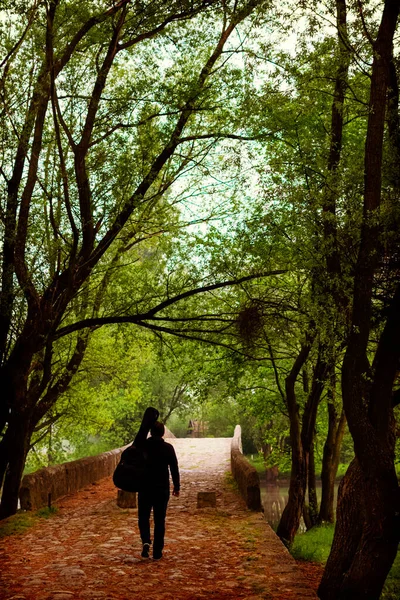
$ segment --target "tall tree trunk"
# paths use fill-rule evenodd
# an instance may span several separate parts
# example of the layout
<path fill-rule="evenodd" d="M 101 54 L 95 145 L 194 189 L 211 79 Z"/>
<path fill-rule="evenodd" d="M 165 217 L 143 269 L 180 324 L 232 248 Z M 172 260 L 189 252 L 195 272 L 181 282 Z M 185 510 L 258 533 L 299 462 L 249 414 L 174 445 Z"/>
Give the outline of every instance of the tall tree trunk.
<path fill-rule="evenodd" d="M 30 443 L 32 432 L 29 414 L 25 413 L 19 416 L 18 420 L 11 420 L 6 433 L 7 439 L 7 443 L 3 449 L 1 460 L 2 465 L 7 462 L 0 508 L 0 520 L 16 513 L 18 506 L 20 484 Z"/>
<path fill-rule="evenodd" d="M 320 344 L 316 363 L 313 374 L 313 379 L 301 422 L 299 413 L 299 409 L 294 391 L 294 383 L 293 376 L 297 371 L 299 359 L 305 362 L 311 347 L 311 339 L 310 337 L 307 355 L 303 352 L 300 353 L 290 374 L 286 380 L 286 391 L 290 422 L 290 438 L 292 454 L 291 467 L 291 475 L 288 502 L 278 527 L 277 534 L 288 547 L 292 543 L 300 523 L 301 516 L 304 511 L 305 496 L 307 487 L 307 481 L 311 482 L 309 489 L 310 493 L 309 497 L 311 509 L 309 507 L 304 514 L 307 528 L 312 527 L 316 522 L 318 511 L 318 504 L 315 487 L 315 467 L 312 453 L 317 413 L 328 370 L 325 354 L 326 347 Z"/>
<path fill-rule="evenodd" d="M 2 438 L 0 442 L 0 489 L 2 488 L 8 462 L 8 452 L 7 448 L 9 437 L 6 431 Z"/>
<path fill-rule="evenodd" d="M 306 513 L 306 522 L 307 530 L 311 528 L 317 523 L 318 509 L 318 503 L 316 491 L 314 451 L 314 445 L 315 429 L 318 407 L 320 403 L 325 383 L 328 370 L 326 355 L 327 349 L 325 344 L 320 344 L 318 350 L 318 357 L 313 372 L 313 377 L 311 387 L 304 410 L 302 423 L 301 440 L 304 454 L 306 458 L 307 470 L 309 503 Z"/>
<path fill-rule="evenodd" d="M 343 580 L 352 563 L 361 538 L 364 519 L 363 488 L 363 477 L 358 462 L 354 458 L 339 486 L 337 508 L 337 519 L 334 538 L 330 553 L 318 591 L 318 595 L 321 600 L 338 600 Z"/>
<path fill-rule="evenodd" d="M 37 382 L 31 372 L 29 389 L 27 389 L 28 374 L 33 357 L 33 349 L 29 354 L 28 343 L 20 345 L 13 353 L 14 371 L 12 376 L 14 396 L 10 405 L 12 406 L 4 436 L 0 444 L 0 481 L 5 480 L 1 496 L 0 513 L 1 518 L 14 514 L 17 509 L 19 488 L 27 455 L 29 450 L 32 433 L 37 425 L 49 409 L 53 406 L 57 399 L 68 387 L 83 359 L 88 341 L 88 332 L 78 335 L 75 347 L 63 373 L 53 385 L 49 387 L 44 368 Z M 36 329 L 28 337 L 35 339 L 39 337 Z"/>
<path fill-rule="evenodd" d="M 335 313 L 345 313 L 348 305 L 348 298 L 343 282 L 341 262 L 337 239 L 336 205 L 339 192 L 340 174 L 339 169 L 343 144 L 344 110 L 351 54 L 347 30 L 347 11 L 346 0 L 336 0 L 336 19 L 338 46 L 338 60 L 331 113 L 330 147 L 327 167 L 328 171 L 327 182 L 324 191 L 323 214 L 323 235 L 326 252 L 326 269 L 328 276 L 325 293 L 333 302 Z M 320 513 L 317 521 L 325 520 L 333 522 L 334 482 L 337 470 L 337 463 L 335 468 L 335 458 L 340 450 L 341 439 L 339 435 L 336 442 L 336 415 L 330 394 L 334 393 L 335 386 L 334 375 L 334 358 L 331 364 L 327 366 L 326 378 L 331 378 L 331 385 L 328 391 L 328 404 L 329 424 L 328 435 L 324 448 L 323 466 L 321 475 L 322 483 L 322 493 Z M 335 353 L 336 336 L 334 331 L 333 336 L 327 344 L 327 355 L 333 357 Z"/>
<path fill-rule="evenodd" d="M 320 523 L 325 522 L 333 523 L 335 521 L 334 498 L 335 494 L 334 490 L 337 471 L 339 463 L 340 452 L 346 424 L 346 420 L 343 409 L 337 424 L 337 416 L 332 416 L 332 412 L 337 410 L 331 404 L 328 406 L 329 416 L 329 425 L 328 436 L 324 447 L 323 460 L 321 475 L 321 483 L 322 487 L 320 508 L 318 520 Z"/>
<path fill-rule="evenodd" d="M 318 516 L 318 502 L 316 488 L 315 462 L 314 447 L 314 441 L 311 445 L 309 454 L 308 467 L 308 506 L 309 518 L 310 522 L 306 529 L 310 529 L 317 524 Z"/>
<path fill-rule="evenodd" d="M 339 192 L 339 167 L 341 158 L 343 135 L 343 113 L 350 61 L 350 47 L 347 37 L 347 17 L 346 0 L 336 0 L 336 18 L 338 34 L 339 61 L 336 72 L 334 94 L 331 112 L 331 121 L 330 144 L 327 168 L 327 176 L 323 196 L 322 214 L 323 220 L 323 239 L 326 256 L 326 268 L 323 278 L 323 295 L 318 307 L 322 310 L 331 309 L 330 302 L 326 303 L 326 298 L 332 299 L 335 312 L 346 306 L 348 302 L 345 291 L 343 290 L 341 261 L 337 241 L 336 203 Z M 308 400 L 308 419 L 303 422 L 302 440 L 305 453 L 311 455 L 317 411 L 324 385 L 328 376 L 328 371 L 334 370 L 334 363 L 328 364 L 334 355 L 335 334 L 333 330 L 333 337 L 320 347 L 314 375 L 313 388 Z M 313 472 L 313 456 L 309 462 L 309 501 L 310 505 L 308 517 L 309 526 L 317 522 L 318 506 L 313 479 L 315 480 L 315 467 Z"/>
<path fill-rule="evenodd" d="M 308 502 L 308 504 L 304 503 L 303 510 L 303 519 L 307 530 L 312 529 L 317 524 L 318 510 L 318 502 L 316 490 L 315 464 L 314 453 L 314 444 L 312 444 L 310 450 L 307 454 L 308 458 L 307 465 L 308 466 L 307 473 Z"/>
<path fill-rule="evenodd" d="M 392 386 L 397 373 L 400 356 L 400 285 L 399 283 L 390 307 L 386 324 L 380 338 L 372 367 L 373 376 L 366 394 L 365 372 L 361 371 L 360 376 L 355 380 L 354 373 L 357 362 L 355 356 L 357 348 L 350 345 L 343 368 L 343 396 L 351 430 L 355 443 L 355 452 L 362 475 L 360 486 L 362 500 L 364 505 L 364 519 L 361 538 L 350 567 L 343 578 L 338 600 L 347 600 L 354 598 L 373 600 L 379 599 L 385 580 L 396 556 L 400 537 L 400 492 L 394 464 L 395 432 L 395 422 L 392 409 Z M 368 404 L 362 401 L 367 396 Z"/>
<path fill-rule="evenodd" d="M 303 510 L 307 478 L 307 467 L 304 455 L 302 451 L 300 440 L 300 436 L 296 436 L 294 448 L 292 444 L 292 452 L 291 473 L 289 491 L 289 497 L 277 529 L 277 534 L 285 545 L 289 547 L 292 543 L 299 527 Z"/>
<path fill-rule="evenodd" d="M 395 506 L 399 507 L 399 498 L 394 486 L 387 486 L 384 493 L 379 489 L 382 485 L 382 481 L 366 481 L 358 461 L 354 459 L 341 482 L 338 489 L 337 519 L 334 538 L 331 550 L 318 591 L 319 599 L 324 600 L 351 600 L 355 599 L 378 600 L 387 574 L 396 555 L 399 536 L 399 519 L 381 519 L 382 509 L 387 513 L 393 512 Z M 387 507 L 382 507 L 382 501 L 387 503 Z"/>
<path fill-rule="evenodd" d="M 318 518 L 318 523 L 327 522 L 333 523 L 335 519 L 334 502 L 334 488 L 337 471 L 339 463 L 340 452 L 346 424 L 346 420 L 343 408 L 339 420 L 335 403 L 335 373 L 333 368 L 331 375 L 331 385 L 328 391 L 328 434 L 324 445 L 321 475 L 322 492 L 321 497 L 320 510 Z"/>
<path fill-rule="evenodd" d="M 372 600 L 379 600 L 383 586 L 397 553 L 399 538 L 399 498 L 397 481 L 394 469 L 388 468 L 376 481 L 364 478 L 365 520 L 363 526 L 362 534 L 357 551 L 354 557 L 349 570 L 344 577 L 340 594 L 338 598 L 342 600 L 349 600 L 357 597 Z"/>
<path fill-rule="evenodd" d="M 288 502 L 284 510 L 279 524 L 277 530 L 277 534 L 280 538 L 287 546 L 291 545 L 299 526 L 303 510 L 307 479 L 307 461 L 303 449 L 301 438 L 301 425 L 299 411 L 299 407 L 296 399 L 295 384 L 300 371 L 307 359 L 312 345 L 314 335 L 310 335 L 305 341 L 285 382 L 286 398 L 290 421 L 290 438 L 292 455 L 291 460 L 291 472 Z"/>

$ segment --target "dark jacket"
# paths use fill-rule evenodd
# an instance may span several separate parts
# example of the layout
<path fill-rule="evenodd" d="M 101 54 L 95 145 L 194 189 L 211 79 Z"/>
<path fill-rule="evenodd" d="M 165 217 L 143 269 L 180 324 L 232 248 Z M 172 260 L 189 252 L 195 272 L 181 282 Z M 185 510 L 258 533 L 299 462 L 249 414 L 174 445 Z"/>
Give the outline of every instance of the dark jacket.
<path fill-rule="evenodd" d="M 177 459 L 174 448 L 171 444 L 167 443 L 163 438 L 155 437 L 149 437 L 144 444 L 144 449 L 146 454 L 147 470 L 146 483 L 146 487 L 150 489 L 156 489 L 169 490 L 169 470 L 170 470 L 174 487 L 174 491 L 180 491 L 180 479 Z"/>

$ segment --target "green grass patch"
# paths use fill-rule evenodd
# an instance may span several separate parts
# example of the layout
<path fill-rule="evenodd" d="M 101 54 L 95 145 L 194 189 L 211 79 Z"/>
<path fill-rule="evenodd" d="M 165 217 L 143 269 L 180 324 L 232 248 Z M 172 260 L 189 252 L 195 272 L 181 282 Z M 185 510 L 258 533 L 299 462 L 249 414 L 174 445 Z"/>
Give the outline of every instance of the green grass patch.
<path fill-rule="evenodd" d="M 266 468 L 273 465 L 265 464 L 264 458 L 262 454 L 249 454 L 244 456 L 248 461 L 257 471 L 260 477 L 264 478 L 266 472 Z M 281 462 L 283 464 L 278 464 L 279 472 L 278 479 L 290 479 L 291 467 L 290 463 Z"/>
<path fill-rule="evenodd" d="M 291 552 L 295 559 L 325 564 L 329 555 L 334 533 L 334 525 L 323 525 L 325 526 L 315 527 L 305 533 L 296 535 L 291 550 Z"/>
<path fill-rule="evenodd" d="M 334 525 L 324 525 L 312 529 L 305 533 L 296 536 L 291 549 L 291 552 L 295 559 L 325 564 L 328 558 L 333 539 L 334 531 Z M 400 596 L 400 553 L 398 553 L 386 580 L 380 599 L 383 600 L 398 600 Z"/>
<path fill-rule="evenodd" d="M 250 555 L 250 554 L 246 556 L 245 559 L 246 562 L 254 562 L 259 560 L 259 557 L 255 554 Z"/>
<path fill-rule="evenodd" d="M 11 535 L 23 533 L 29 528 L 35 524 L 36 520 L 35 515 L 30 513 L 18 513 L 10 517 L 9 517 L 0 523 L 0 538 L 5 537 Z"/>
<path fill-rule="evenodd" d="M 265 474 L 265 468 L 266 470 L 264 459 L 262 455 L 263 454 L 253 454 L 251 455 L 245 455 L 245 457 L 252 466 L 256 469 L 259 474 L 264 476 Z"/>
<path fill-rule="evenodd" d="M 231 472 L 230 471 L 226 471 L 224 476 L 225 478 L 225 482 L 230 488 L 236 492 L 240 491 L 239 490 L 238 485 Z"/>
<path fill-rule="evenodd" d="M 381 600 L 398 600 L 400 596 L 400 553 L 398 552 L 395 560 L 389 573 L 384 586 L 381 596 Z"/>
<path fill-rule="evenodd" d="M 58 512 L 58 508 L 53 506 L 49 507 L 47 507 L 40 509 L 36 512 L 36 515 L 41 518 L 46 518 L 46 519 L 52 516 Z"/>
<path fill-rule="evenodd" d="M 33 526 L 42 518 L 48 518 L 54 515 L 59 510 L 55 507 L 46 508 L 48 507 L 37 510 L 37 512 L 20 512 L 0 522 L 0 538 L 23 533 L 28 529 Z"/>

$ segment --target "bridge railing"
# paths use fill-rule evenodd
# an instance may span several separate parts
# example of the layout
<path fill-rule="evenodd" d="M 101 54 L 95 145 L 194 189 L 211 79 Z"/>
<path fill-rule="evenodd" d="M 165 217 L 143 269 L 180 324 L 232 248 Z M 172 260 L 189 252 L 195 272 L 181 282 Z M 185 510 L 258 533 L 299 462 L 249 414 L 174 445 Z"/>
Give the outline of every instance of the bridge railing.
<path fill-rule="evenodd" d="M 244 456 L 242 452 L 241 428 L 238 424 L 235 429 L 231 444 L 231 468 L 232 474 L 249 509 L 257 511 L 262 511 L 263 509 L 261 501 L 260 484 L 259 476 L 257 471 L 248 461 Z"/>
<path fill-rule="evenodd" d="M 123 448 L 119 448 L 97 455 L 40 469 L 23 477 L 19 493 L 21 510 L 36 510 L 44 506 L 48 506 L 54 501 L 60 498 L 73 493 L 101 479 L 112 475 L 119 460 Z"/>
<path fill-rule="evenodd" d="M 21 510 L 35 510 L 49 505 L 53 502 L 67 495 L 72 494 L 104 478 L 112 475 L 126 446 L 94 456 L 83 458 L 77 460 L 43 468 L 24 476 L 22 480 L 19 494 Z M 166 428 L 164 438 L 175 437 L 170 430 Z"/>

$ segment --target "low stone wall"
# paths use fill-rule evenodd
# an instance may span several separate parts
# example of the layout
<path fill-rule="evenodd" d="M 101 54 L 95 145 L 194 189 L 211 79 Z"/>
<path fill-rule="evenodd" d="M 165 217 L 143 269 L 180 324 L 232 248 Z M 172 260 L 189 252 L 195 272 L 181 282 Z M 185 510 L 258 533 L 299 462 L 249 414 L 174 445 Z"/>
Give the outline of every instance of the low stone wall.
<path fill-rule="evenodd" d="M 20 505 L 23 510 L 36 510 L 51 503 L 60 498 L 73 493 L 101 479 L 112 475 L 119 460 L 123 447 L 99 455 L 41 469 L 33 473 L 24 476 L 21 483 L 20 494 Z"/>
<path fill-rule="evenodd" d="M 50 504 L 60 498 L 73 493 L 103 478 L 112 476 L 122 452 L 127 446 L 94 456 L 41 469 L 33 473 L 24 476 L 22 480 L 19 494 L 20 500 L 20 505 L 23 510 L 36 510 Z M 164 438 L 175 438 L 174 434 L 166 428 Z"/>
<path fill-rule="evenodd" d="M 257 511 L 262 511 L 259 475 L 255 468 L 249 463 L 242 453 L 241 432 L 241 426 L 237 425 L 232 439 L 231 448 L 231 468 L 232 474 L 238 485 L 240 491 L 249 509 Z"/>

